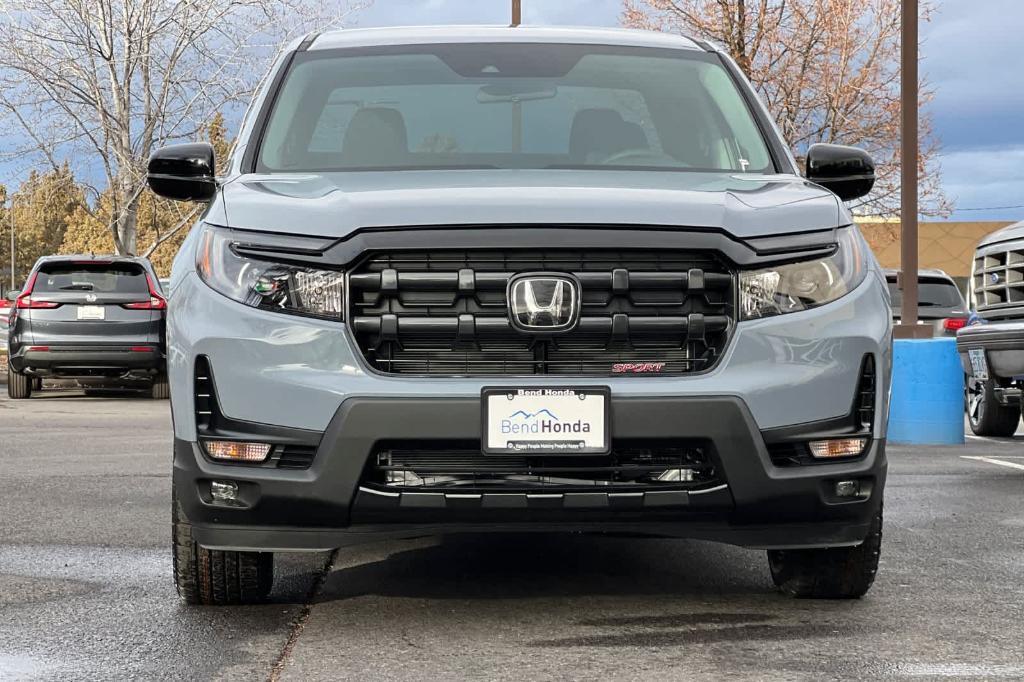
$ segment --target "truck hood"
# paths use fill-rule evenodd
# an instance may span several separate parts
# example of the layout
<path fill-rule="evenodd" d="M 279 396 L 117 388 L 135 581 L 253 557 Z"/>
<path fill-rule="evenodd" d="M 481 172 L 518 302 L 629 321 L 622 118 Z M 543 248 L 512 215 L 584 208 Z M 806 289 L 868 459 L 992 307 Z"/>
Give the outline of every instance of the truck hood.
<path fill-rule="evenodd" d="M 690 172 L 588 171 L 447 170 L 437 171 L 367 172 L 308 174 L 241 175 L 226 182 L 206 217 L 207 222 L 235 228 L 342 238 L 361 228 L 376 227 L 502 224 L 621 225 L 647 225 L 716 228 L 742 238 L 835 228 L 851 220 L 834 194 L 795 175 L 752 175 Z"/>
<path fill-rule="evenodd" d="M 1024 239 L 1024 220 L 1007 226 L 984 237 L 979 244 L 979 248 L 990 244 L 1019 239 Z"/>

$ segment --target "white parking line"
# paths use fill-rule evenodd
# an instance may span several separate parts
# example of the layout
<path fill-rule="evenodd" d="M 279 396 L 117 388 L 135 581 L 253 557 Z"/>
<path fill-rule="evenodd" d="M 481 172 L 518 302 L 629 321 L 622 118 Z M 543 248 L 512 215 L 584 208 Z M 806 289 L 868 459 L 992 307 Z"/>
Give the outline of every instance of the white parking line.
<path fill-rule="evenodd" d="M 1001 466 L 1024 470 L 1024 464 L 1014 462 L 1010 462 L 998 459 L 980 456 L 961 456 L 962 458 L 972 460 L 979 461 Z"/>
<path fill-rule="evenodd" d="M 1015 437 L 1005 438 L 995 438 L 979 436 L 971 434 L 964 434 L 967 439 L 1003 445 L 1015 445 L 1020 443 Z"/>

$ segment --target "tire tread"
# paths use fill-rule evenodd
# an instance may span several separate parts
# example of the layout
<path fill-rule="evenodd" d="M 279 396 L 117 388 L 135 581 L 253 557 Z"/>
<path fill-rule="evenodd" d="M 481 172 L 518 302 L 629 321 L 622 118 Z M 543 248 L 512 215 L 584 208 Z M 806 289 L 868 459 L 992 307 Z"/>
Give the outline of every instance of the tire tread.
<path fill-rule="evenodd" d="M 273 580 L 273 554 L 265 552 L 249 552 L 207 549 L 199 546 L 192 537 L 191 528 L 175 495 L 172 492 L 172 527 L 173 571 L 177 590 L 180 597 L 187 605 L 233 605 L 258 603 L 264 601 L 270 592 Z"/>
<path fill-rule="evenodd" d="M 871 524 L 869 532 L 863 543 L 854 547 L 792 550 L 769 550 L 768 555 L 773 581 L 782 592 L 791 596 L 801 598 L 834 599 L 855 599 L 864 596 L 873 584 L 879 564 L 882 535 L 882 511 L 880 508 Z"/>
<path fill-rule="evenodd" d="M 15 371 L 8 363 L 7 375 L 8 383 L 7 389 L 10 399 L 26 399 L 30 398 L 33 390 L 33 378 Z"/>

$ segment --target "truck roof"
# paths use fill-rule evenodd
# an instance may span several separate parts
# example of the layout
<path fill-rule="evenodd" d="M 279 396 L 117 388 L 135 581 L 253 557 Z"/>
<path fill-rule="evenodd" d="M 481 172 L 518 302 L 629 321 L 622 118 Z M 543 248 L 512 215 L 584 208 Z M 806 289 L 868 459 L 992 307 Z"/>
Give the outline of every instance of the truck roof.
<path fill-rule="evenodd" d="M 140 256 L 135 256 L 108 254 L 60 254 L 40 257 L 37 261 L 37 266 L 44 263 L 67 262 L 77 262 L 120 263 L 129 262 L 141 264 L 148 264 L 148 259 Z"/>
<path fill-rule="evenodd" d="M 940 269 L 921 268 L 918 272 L 919 279 L 924 278 L 944 279 L 953 282 L 952 278 L 944 271 Z M 893 278 L 897 277 L 900 271 L 898 269 L 890 268 L 884 269 L 884 271 L 887 278 Z"/>
<path fill-rule="evenodd" d="M 319 50 L 354 47 L 451 43 L 528 43 L 585 44 L 702 50 L 707 45 L 681 35 L 635 29 L 549 26 L 498 26 L 468 25 L 464 26 L 418 26 L 331 30 L 315 36 L 312 41 L 306 40 L 308 50 Z"/>

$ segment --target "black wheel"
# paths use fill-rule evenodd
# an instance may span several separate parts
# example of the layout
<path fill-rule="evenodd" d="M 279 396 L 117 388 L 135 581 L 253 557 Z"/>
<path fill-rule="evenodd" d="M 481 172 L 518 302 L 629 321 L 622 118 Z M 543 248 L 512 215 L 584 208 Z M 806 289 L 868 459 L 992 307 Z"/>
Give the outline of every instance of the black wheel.
<path fill-rule="evenodd" d="M 264 601 L 270 592 L 273 580 L 273 553 L 259 552 L 215 551 L 200 547 L 192 539 L 191 527 L 184 515 L 176 496 L 172 492 L 172 541 L 174 578 L 179 596 L 188 605 L 233 605 L 258 603 Z"/>
<path fill-rule="evenodd" d="M 151 398 L 157 400 L 165 400 L 170 398 L 170 390 L 168 380 L 166 376 L 162 375 L 153 380 L 151 387 Z"/>
<path fill-rule="evenodd" d="M 1020 406 L 1015 405 L 1011 406 L 1001 405 L 996 399 L 994 394 L 995 382 L 992 378 L 986 381 L 980 381 L 972 377 L 967 377 L 966 381 L 967 409 L 968 420 L 973 433 L 980 436 L 1008 437 L 1014 435 L 1018 427 L 1021 416 Z"/>
<path fill-rule="evenodd" d="M 8 365 L 7 375 L 8 381 L 8 394 L 11 399 L 25 399 L 30 398 L 33 387 L 33 379 L 30 377 L 15 371 Z"/>
<path fill-rule="evenodd" d="M 866 594 L 873 582 L 878 568 L 882 535 L 882 512 L 880 508 L 870 527 L 868 535 L 863 543 L 854 547 L 795 550 L 768 550 L 768 558 L 773 580 L 783 593 L 800 598 L 841 599 L 859 598 Z"/>

